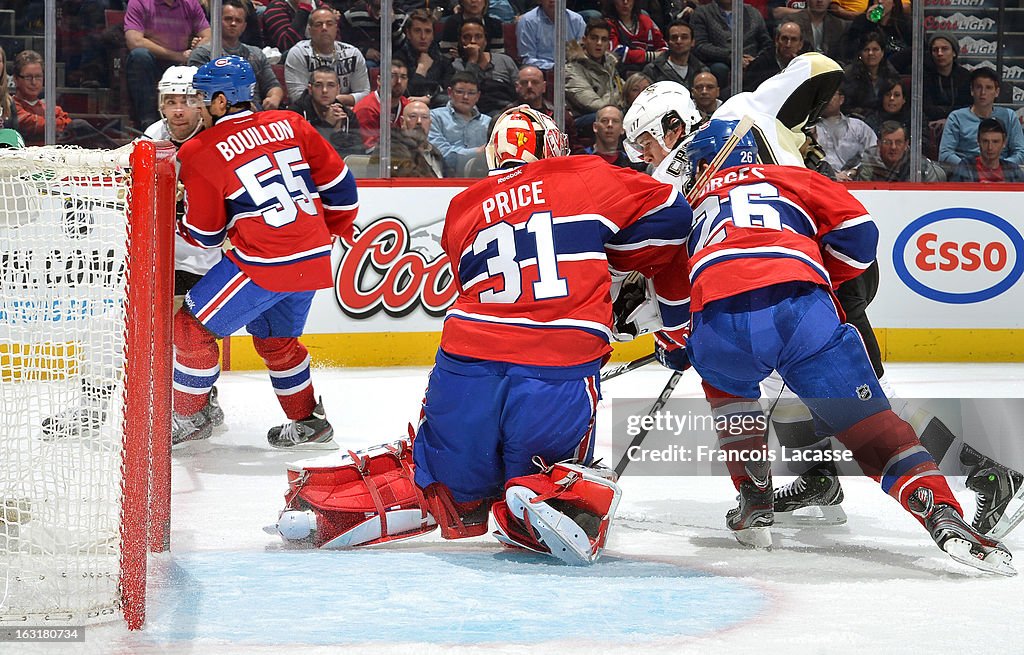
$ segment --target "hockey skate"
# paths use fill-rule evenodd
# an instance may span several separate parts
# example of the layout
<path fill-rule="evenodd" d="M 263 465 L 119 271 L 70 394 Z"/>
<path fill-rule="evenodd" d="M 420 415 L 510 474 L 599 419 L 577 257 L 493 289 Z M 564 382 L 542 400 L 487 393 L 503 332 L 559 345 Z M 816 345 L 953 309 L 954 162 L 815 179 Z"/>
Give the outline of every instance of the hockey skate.
<path fill-rule="evenodd" d="M 224 421 L 224 414 L 217 399 L 217 389 L 213 386 L 208 396 L 206 405 L 198 412 L 188 416 L 179 414 L 175 411 L 172 415 L 172 446 L 189 441 L 203 440 L 210 438 L 214 427 L 221 425 Z"/>
<path fill-rule="evenodd" d="M 114 385 L 97 385 L 83 380 L 82 387 L 81 406 L 72 407 L 44 419 L 41 425 L 44 440 L 50 440 L 64 438 L 95 437 L 107 419 L 107 411 L 114 388 Z"/>
<path fill-rule="evenodd" d="M 836 471 L 831 465 L 822 465 L 804 473 L 795 480 L 774 491 L 774 504 L 775 524 L 781 526 L 828 526 L 845 524 L 848 518 L 841 506 L 844 496 Z M 808 508 L 817 513 L 809 514 L 795 512 Z"/>
<path fill-rule="evenodd" d="M 305 419 L 291 421 L 280 426 L 276 426 L 270 429 L 267 436 L 269 444 L 273 447 L 285 450 L 330 450 L 339 448 L 333 440 L 333 428 L 327 420 L 321 398 L 318 402 L 311 414 Z"/>
<path fill-rule="evenodd" d="M 972 525 L 975 530 L 993 539 L 1001 539 L 1024 520 L 1024 475 L 1006 467 L 979 453 L 969 446 L 965 446 L 961 456 L 961 461 L 968 465 L 967 487 L 976 493 L 976 510 Z"/>
<path fill-rule="evenodd" d="M 774 523 L 773 494 L 770 471 L 765 476 L 760 478 L 753 476 L 740 482 L 738 499 L 739 503 L 738 507 L 728 511 L 726 516 L 727 524 L 739 543 L 750 547 L 770 550 L 772 546 L 771 527 Z"/>
<path fill-rule="evenodd" d="M 921 518 L 936 544 L 954 560 L 980 570 L 1006 576 L 1015 576 L 1016 572 L 1012 565 L 1012 555 L 999 541 L 983 536 L 966 523 L 954 507 L 944 504 L 934 505 L 932 491 L 925 487 L 920 487 L 913 492 L 906 502 L 909 510 Z"/>

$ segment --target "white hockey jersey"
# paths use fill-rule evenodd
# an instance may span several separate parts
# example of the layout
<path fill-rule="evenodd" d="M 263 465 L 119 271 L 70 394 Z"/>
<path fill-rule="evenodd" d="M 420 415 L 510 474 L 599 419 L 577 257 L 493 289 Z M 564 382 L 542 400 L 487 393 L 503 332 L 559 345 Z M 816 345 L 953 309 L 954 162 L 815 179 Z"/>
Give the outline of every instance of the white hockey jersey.
<path fill-rule="evenodd" d="M 223 252 L 218 249 L 206 249 L 188 243 L 175 231 L 175 270 L 185 271 L 199 275 L 203 275 L 211 268 L 220 261 Z M 171 141 L 171 136 L 163 119 L 161 119 L 149 126 L 144 133 L 144 137 L 156 141 L 162 140 Z"/>

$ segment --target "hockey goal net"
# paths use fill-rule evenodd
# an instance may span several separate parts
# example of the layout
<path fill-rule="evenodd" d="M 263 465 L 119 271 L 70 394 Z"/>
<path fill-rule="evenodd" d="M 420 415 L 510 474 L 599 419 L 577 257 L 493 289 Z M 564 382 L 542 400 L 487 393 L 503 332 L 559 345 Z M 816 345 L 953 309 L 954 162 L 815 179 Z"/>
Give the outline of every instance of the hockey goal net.
<path fill-rule="evenodd" d="M 112 152 L 50 147 L 0 151 L 0 413 L 0 625 L 80 625 L 124 616 L 130 628 L 140 628 L 144 618 L 147 553 L 168 546 L 170 467 L 170 364 L 174 199 L 173 149 L 143 141 Z"/>

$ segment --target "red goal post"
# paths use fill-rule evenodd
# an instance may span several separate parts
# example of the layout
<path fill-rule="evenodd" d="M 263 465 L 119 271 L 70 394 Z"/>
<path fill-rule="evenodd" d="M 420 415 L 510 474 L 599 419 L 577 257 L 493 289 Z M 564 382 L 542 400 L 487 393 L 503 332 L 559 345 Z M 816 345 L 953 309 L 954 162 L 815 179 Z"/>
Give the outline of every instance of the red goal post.
<path fill-rule="evenodd" d="M 52 147 L 0 151 L 0 405 L 6 422 L 0 429 L 0 558 L 5 565 L 0 577 L 0 625 L 77 625 L 108 620 L 122 614 L 131 630 L 145 622 L 147 553 L 169 548 L 171 379 L 172 375 L 173 230 L 176 189 L 173 146 L 140 140 L 113 152 Z"/>

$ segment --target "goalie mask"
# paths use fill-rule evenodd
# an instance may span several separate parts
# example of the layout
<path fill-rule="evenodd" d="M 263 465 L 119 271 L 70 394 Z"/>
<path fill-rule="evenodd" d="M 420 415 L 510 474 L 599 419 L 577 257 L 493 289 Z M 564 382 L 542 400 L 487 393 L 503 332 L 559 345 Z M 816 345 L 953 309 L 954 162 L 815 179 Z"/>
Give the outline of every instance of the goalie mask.
<path fill-rule="evenodd" d="M 488 165 L 491 170 L 512 168 L 547 158 L 564 156 L 568 154 L 568 138 L 549 117 L 527 105 L 521 105 L 504 111 L 496 120 L 486 148 L 486 156 Z"/>
<path fill-rule="evenodd" d="M 626 151 L 632 161 L 638 163 L 643 161 L 643 148 L 639 143 L 639 138 L 646 132 L 667 152 L 673 149 L 666 144 L 664 138 L 666 133 L 678 127 L 682 127 L 681 137 L 685 137 L 701 122 L 701 116 L 693 102 L 690 92 L 683 86 L 675 82 L 663 81 L 651 85 L 642 91 L 628 110 L 624 118 L 626 137 L 624 143 Z"/>

